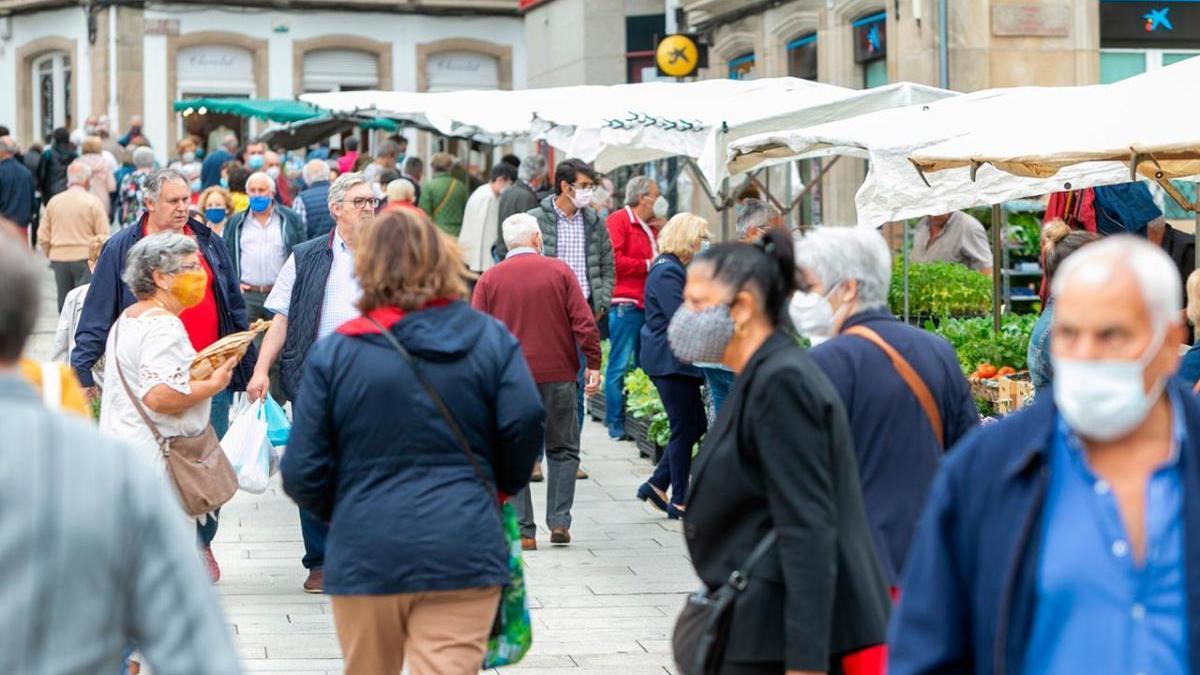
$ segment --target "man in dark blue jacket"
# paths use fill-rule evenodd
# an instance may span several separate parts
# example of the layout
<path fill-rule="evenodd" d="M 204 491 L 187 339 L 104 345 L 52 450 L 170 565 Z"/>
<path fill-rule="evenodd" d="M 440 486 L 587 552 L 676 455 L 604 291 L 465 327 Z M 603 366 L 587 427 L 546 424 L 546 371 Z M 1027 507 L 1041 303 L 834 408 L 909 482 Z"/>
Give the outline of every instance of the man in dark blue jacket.
<path fill-rule="evenodd" d="M 201 178 L 202 190 L 220 184 L 222 167 L 225 163 L 234 159 L 238 149 L 238 142 L 236 137 L 230 134 L 221 141 L 221 146 L 208 155 L 202 163 L 201 172 Z"/>
<path fill-rule="evenodd" d="M 1144 240 L 1121 236 L 1090 245 L 1068 259 L 1055 275 L 1052 355 L 1056 372 L 1052 397 L 1040 397 L 1033 407 L 975 432 L 953 450 L 937 476 L 909 556 L 899 607 L 891 627 L 889 672 L 895 675 L 938 673 L 1200 673 L 1200 513 L 1200 400 L 1174 378 L 1183 331 L 1178 274 L 1166 254 Z"/>
<path fill-rule="evenodd" d="M 0 136 L 0 217 L 4 217 L 23 229 L 28 227 L 32 216 L 35 198 L 35 189 L 33 176 L 18 157 L 18 147 L 12 136 Z"/>
<path fill-rule="evenodd" d="M 890 585 L 896 587 L 922 507 L 945 448 L 952 446 L 978 423 L 977 408 L 952 346 L 939 336 L 901 323 L 886 308 L 890 282 L 891 254 L 878 232 L 854 228 L 827 228 L 811 232 L 797 248 L 797 263 L 810 288 L 808 293 L 798 293 L 790 308 L 795 324 L 816 346 L 810 353 L 839 392 L 849 415 L 864 498 L 877 550 Z M 916 372 L 936 408 L 937 429 L 918 397 L 884 349 L 859 333 L 868 331 L 888 345 Z"/>
<path fill-rule="evenodd" d="M 312 159 L 304 166 L 303 177 L 307 187 L 299 193 L 293 202 L 292 207 L 305 226 L 308 240 L 328 234 L 336 224 L 328 205 L 328 197 L 330 186 L 330 170 L 327 162 L 319 159 Z"/>

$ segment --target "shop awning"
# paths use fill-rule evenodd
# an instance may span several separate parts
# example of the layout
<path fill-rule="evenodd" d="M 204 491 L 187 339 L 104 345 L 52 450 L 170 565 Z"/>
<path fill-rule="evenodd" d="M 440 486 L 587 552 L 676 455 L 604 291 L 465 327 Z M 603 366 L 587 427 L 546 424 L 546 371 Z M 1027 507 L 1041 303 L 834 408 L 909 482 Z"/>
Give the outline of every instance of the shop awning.
<path fill-rule="evenodd" d="M 209 112 L 256 118 L 284 124 L 310 121 L 334 117 L 333 113 L 302 101 L 287 99 L 213 98 L 196 98 L 175 101 L 173 105 L 175 111 L 188 115 L 193 113 L 202 114 Z M 371 129 L 394 131 L 398 126 L 392 121 L 369 118 L 351 118 L 356 126 Z"/>

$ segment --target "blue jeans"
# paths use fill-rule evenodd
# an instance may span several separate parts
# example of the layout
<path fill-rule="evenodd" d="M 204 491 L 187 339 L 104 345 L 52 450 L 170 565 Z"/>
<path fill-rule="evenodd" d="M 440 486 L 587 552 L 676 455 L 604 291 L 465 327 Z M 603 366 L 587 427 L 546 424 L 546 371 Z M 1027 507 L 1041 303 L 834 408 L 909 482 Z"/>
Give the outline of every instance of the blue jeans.
<path fill-rule="evenodd" d="M 211 401 L 210 422 L 218 438 L 222 438 L 228 430 L 230 422 L 230 409 L 232 401 L 232 392 L 227 389 L 213 396 Z M 219 508 L 202 524 L 197 524 L 197 535 L 200 545 L 204 547 L 210 546 L 215 538 L 219 525 Z"/>
<path fill-rule="evenodd" d="M 621 303 L 613 306 L 608 315 L 610 339 L 610 353 L 605 375 L 605 423 L 610 437 L 616 439 L 625 435 L 624 422 L 625 395 L 623 386 L 626 373 L 631 369 L 637 366 L 640 330 L 644 323 L 644 311 L 629 303 Z"/>
<path fill-rule="evenodd" d="M 322 568 L 324 563 L 326 538 L 329 531 L 329 526 L 316 517 L 301 509 L 300 514 L 301 528 L 305 551 L 302 563 L 305 568 L 310 570 Z"/>
<path fill-rule="evenodd" d="M 719 413 L 720 408 L 730 391 L 734 378 L 734 373 L 723 368 L 707 367 L 701 368 L 706 383 L 709 389 L 715 414 Z"/>

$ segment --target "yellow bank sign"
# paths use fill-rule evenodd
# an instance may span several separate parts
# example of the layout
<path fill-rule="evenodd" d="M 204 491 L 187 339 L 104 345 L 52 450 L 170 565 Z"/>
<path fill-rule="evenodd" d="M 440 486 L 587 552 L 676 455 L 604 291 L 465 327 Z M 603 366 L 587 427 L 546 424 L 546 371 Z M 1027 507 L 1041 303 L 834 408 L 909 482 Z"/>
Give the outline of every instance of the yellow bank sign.
<path fill-rule="evenodd" d="M 697 36 L 689 34 L 674 34 L 666 36 L 659 42 L 656 52 L 656 62 L 658 74 L 662 76 L 679 78 L 694 75 L 698 69 L 707 66 L 707 47 L 698 43 Z"/>

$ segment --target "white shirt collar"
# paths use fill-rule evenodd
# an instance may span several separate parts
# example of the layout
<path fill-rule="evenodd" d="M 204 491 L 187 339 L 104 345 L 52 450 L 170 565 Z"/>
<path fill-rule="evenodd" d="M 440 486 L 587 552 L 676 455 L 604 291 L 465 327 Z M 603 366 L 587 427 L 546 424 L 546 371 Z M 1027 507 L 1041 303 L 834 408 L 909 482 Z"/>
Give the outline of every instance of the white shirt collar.
<path fill-rule="evenodd" d="M 334 233 L 334 238 L 335 250 L 340 250 L 347 253 L 349 249 L 348 245 L 337 230 L 335 224 Z"/>
<path fill-rule="evenodd" d="M 507 253 L 506 258 L 511 258 L 520 255 L 533 254 L 537 254 L 538 252 L 535 248 L 526 246 L 527 247 L 520 247 L 512 249 Z"/>

